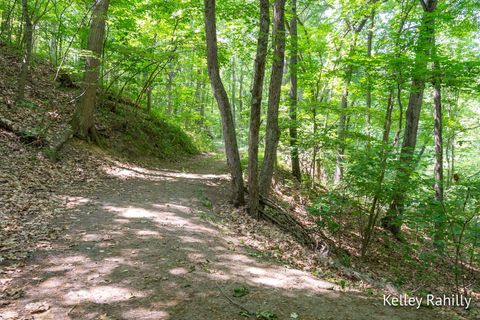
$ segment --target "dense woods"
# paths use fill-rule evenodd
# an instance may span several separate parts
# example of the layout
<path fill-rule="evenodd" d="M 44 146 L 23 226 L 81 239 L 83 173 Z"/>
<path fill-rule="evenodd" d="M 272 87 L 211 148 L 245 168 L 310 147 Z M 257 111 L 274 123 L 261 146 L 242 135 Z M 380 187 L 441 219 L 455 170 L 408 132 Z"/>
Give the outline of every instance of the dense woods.
<path fill-rule="evenodd" d="M 138 1 L 80 0 L 0 0 L 0 46 L 16 52 L 21 59 L 20 69 L 12 82 L 15 89 L 14 101 L 7 99 L 6 88 L 0 88 L 1 109 L 0 128 L 24 137 L 25 133 L 8 119 L 8 112 L 21 109 L 30 103 L 33 90 L 30 80 L 38 65 L 47 59 L 52 71 L 45 81 L 55 81 L 57 86 L 74 92 L 74 110 L 69 116 L 68 124 L 55 132 L 55 138 L 41 144 L 43 152 L 54 161 L 62 161 L 58 155 L 69 141 L 76 138 L 101 145 L 103 122 L 97 116 L 99 107 L 126 104 L 121 127 L 126 133 L 134 128 L 141 114 L 168 122 L 186 132 L 201 151 L 224 152 L 230 178 L 230 200 L 238 214 L 269 221 L 300 240 L 317 255 L 320 245 L 338 255 L 347 267 L 352 268 L 351 257 L 373 265 L 391 252 L 402 252 L 401 260 L 414 272 L 424 276 L 432 272 L 439 278 L 446 272 L 445 282 L 436 289 L 479 298 L 480 227 L 480 3 L 475 0 L 218 0 L 142 0 Z M 342 246 L 342 229 L 350 225 L 359 245 L 354 249 Z M 304 207 L 314 225 L 307 228 L 299 217 L 290 213 Z M 279 203 L 278 194 L 282 184 L 289 185 L 291 203 Z M 388 239 L 387 253 L 379 254 L 379 239 Z M 45 124 L 39 122 L 29 134 L 34 136 Z M 435 290 L 430 284 L 423 294 Z M 406 281 L 397 277 L 399 288 Z"/>

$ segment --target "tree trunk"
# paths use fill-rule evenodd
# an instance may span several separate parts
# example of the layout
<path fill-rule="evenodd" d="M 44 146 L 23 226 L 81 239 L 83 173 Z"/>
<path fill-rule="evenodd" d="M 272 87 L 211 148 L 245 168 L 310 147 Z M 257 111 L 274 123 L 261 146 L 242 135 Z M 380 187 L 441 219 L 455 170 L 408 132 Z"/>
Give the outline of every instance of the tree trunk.
<path fill-rule="evenodd" d="M 239 85 L 238 104 L 238 122 L 240 130 L 243 126 L 242 127 L 243 118 L 242 120 L 243 106 L 244 86 L 244 75 L 243 64 L 240 64 L 240 72 Z"/>
<path fill-rule="evenodd" d="M 347 117 L 346 113 L 348 106 L 349 87 L 352 80 L 353 74 L 353 65 L 349 62 L 347 69 L 345 73 L 345 79 L 344 88 L 341 99 L 340 110 L 339 122 L 337 131 L 338 143 L 336 154 L 336 165 L 334 177 L 334 181 L 336 184 L 340 183 L 343 177 L 344 170 L 343 165 L 345 149 L 345 140 L 348 129 Z M 357 41 L 358 34 L 362 31 L 365 26 L 366 22 L 368 21 L 368 17 L 366 17 L 360 21 L 359 25 L 353 29 L 354 35 L 353 42 L 350 46 L 349 52 L 348 56 L 351 57 L 354 53 Z M 379 0 L 373 0 L 372 2 L 373 4 Z"/>
<path fill-rule="evenodd" d="M 338 128 L 338 144 L 336 158 L 336 166 L 334 178 L 334 183 L 340 183 L 343 177 L 343 164 L 345 148 L 345 139 L 347 128 L 346 130 L 347 124 L 346 111 L 348 107 L 348 102 L 349 88 L 352 77 L 353 71 L 353 66 L 349 64 L 346 74 L 345 86 L 342 94 L 340 107 L 341 111 Z M 353 45 L 350 51 L 353 52 Z"/>
<path fill-rule="evenodd" d="M 192 105 L 196 107 L 199 114 L 200 114 L 200 118 L 196 123 L 201 127 L 203 127 L 203 123 L 204 113 L 202 101 L 202 84 L 203 82 L 201 69 L 198 69 L 196 73 L 195 93 L 193 97 Z"/>
<path fill-rule="evenodd" d="M 235 125 L 237 125 L 236 112 L 236 84 L 237 80 L 236 73 L 236 65 L 235 56 L 232 56 L 232 75 L 231 100 L 232 109 L 233 121 Z"/>
<path fill-rule="evenodd" d="M 292 16 L 290 24 L 291 47 L 290 58 L 290 91 L 289 95 L 290 99 L 290 105 L 289 114 L 291 123 L 289 128 L 291 153 L 291 165 L 292 175 L 299 181 L 301 181 L 301 173 L 298 148 L 298 133 L 297 112 L 298 90 L 298 43 L 297 20 L 297 7 L 296 0 L 292 0 L 292 5 L 291 12 Z"/>
<path fill-rule="evenodd" d="M 372 56 L 373 33 L 375 17 L 375 12 L 372 8 L 370 27 L 368 31 L 367 40 L 367 58 L 369 59 L 368 63 L 367 72 L 367 82 L 366 105 L 367 109 L 366 120 L 366 132 L 368 137 L 370 137 L 371 131 L 371 117 L 372 95 L 372 81 L 370 64 L 371 62 L 370 60 Z M 370 144 L 370 139 L 367 140 L 367 146 L 371 145 Z"/>
<path fill-rule="evenodd" d="M 388 230 L 398 237 L 401 229 L 404 200 L 411 174 L 414 169 L 414 165 L 413 156 L 415 151 L 420 114 L 422 105 L 426 79 L 426 74 L 428 70 L 428 58 L 430 57 L 434 36 L 434 26 L 435 22 L 431 12 L 435 11 L 437 4 L 437 0 L 428 0 L 425 2 L 421 0 L 424 11 L 420 27 L 420 31 L 415 60 L 415 66 L 413 72 L 411 89 L 409 101 L 406 113 L 406 121 L 403 141 L 400 158 L 400 167 L 397 173 L 396 182 L 397 189 L 393 197 L 386 216 L 382 220 L 382 225 Z"/>
<path fill-rule="evenodd" d="M 268 198 L 268 194 L 271 187 L 274 168 L 276 161 L 276 155 L 278 143 L 280 135 L 278 119 L 282 80 L 285 55 L 285 0 L 276 0 L 274 7 L 273 45 L 274 49 L 269 92 L 265 145 L 264 160 L 259 180 L 259 189 L 260 193 L 263 197 Z"/>
<path fill-rule="evenodd" d="M 50 43 L 50 59 L 51 63 L 55 66 L 57 66 L 57 51 L 58 53 L 57 46 L 57 23 L 54 21 L 53 20 L 51 27 L 51 34 L 52 32 Z"/>
<path fill-rule="evenodd" d="M 17 87 L 16 101 L 17 103 L 25 99 L 25 89 L 28 77 L 32 53 L 33 43 L 33 24 L 30 13 L 28 11 L 28 0 L 22 0 L 22 15 L 24 19 L 25 25 L 24 23 L 23 44 L 24 54 L 21 66 L 21 70 L 19 75 Z"/>
<path fill-rule="evenodd" d="M 176 113 L 174 109 L 173 103 L 173 82 L 175 74 L 173 68 L 173 64 L 169 64 L 171 69 L 168 73 L 167 76 L 167 83 L 166 87 L 167 95 L 167 113 L 171 114 L 175 114 Z"/>
<path fill-rule="evenodd" d="M 147 91 L 147 111 L 151 111 L 152 107 L 152 94 L 153 88 L 151 82 L 148 86 Z"/>
<path fill-rule="evenodd" d="M 205 10 L 205 28 L 206 34 L 207 56 L 208 72 L 214 95 L 217 101 L 222 121 L 222 126 L 225 145 L 225 150 L 228 164 L 232 178 L 232 201 L 235 206 L 239 206 L 244 204 L 244 187 L 239 153 L 237 143 L 235 128 L 232 116 L 232 112 L 226 91 L 221 79 L 218 61 L 218 53 L 216 29 L 215 4 L 215 0 L 204 0 Z"/>
<path fill-rule="evenodd" d="M 251 93 L 251 107 L 250 118 L 248 162 L 248 171 L 249 213 L 253 216 L 258 216 L 259 200 L 258 171 L 258 153 L 259 135 L 261 115 L 261 109 L 267 52 L 268 47 L 269 27 L 270 22 L 269 9 L 269 0 L 260 0 L 260 25 L 258 37 L 257 49 L 254 70 L 253 86 Z"/>
<path fill-rule="evenodd" d="M 94 123 L 94 114 L 99 75 L 100 73 L 102 51 L 105 34 L 106 18 L 109 5 L 109 0 L 97 0 L 93 10 L 91 26 L 88 39 L 87 51 L 89 52 L 86 58 L 83 88 L 83 94 L 77 106 L 71 123 L 72 125 L 73 134 L 79 138 L 88 140 L 92 139 L 96 140 L 96 133 Z"/>
<path fill-rule="evenodd" d="M 435 191 L 435 197 L 437 204 L 437 209 L 439 212 L 435 225 L 436 229 L 434 238 L 440 250 L 444 246 L 440 243 L 444 240 L 444 230 L 445 218 L 443 210 L 444 190 L 444 179 L 443 156 L 443 128 L 442 113 L 441 90 L 441 79 L 440 70 L 435 48 L 433 48 L 433 55 L 435 60 L 433 65 L 434 71 L 433 90 L 434 112 L 434 129 L 435 151 L 435 164 L 434 169 L 435 183 L 434 187 Z"/>

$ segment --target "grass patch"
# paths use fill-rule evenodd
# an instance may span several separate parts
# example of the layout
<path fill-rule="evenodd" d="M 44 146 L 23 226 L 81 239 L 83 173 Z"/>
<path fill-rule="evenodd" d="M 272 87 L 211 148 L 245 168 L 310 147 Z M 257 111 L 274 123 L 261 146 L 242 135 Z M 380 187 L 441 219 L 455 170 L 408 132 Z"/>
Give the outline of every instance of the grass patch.
<path fill-rule="evenodd" d="M 174 160 L 182 158 L 186 156 L 198 154 L 200 151 L 197 147 L 192 138 L 178 126 L 167 121 L 167 120 L 139 109 L 129 110 L 126 108 L 134 108 L 130 106 L 117 105 L 114 111 L 107 108 L 101 108 L 99 113 L 103 123 L 109 124 L 104 131 L 102 144 L 115 152 L 131 158 L 152 157 L 164 160 Z"/>

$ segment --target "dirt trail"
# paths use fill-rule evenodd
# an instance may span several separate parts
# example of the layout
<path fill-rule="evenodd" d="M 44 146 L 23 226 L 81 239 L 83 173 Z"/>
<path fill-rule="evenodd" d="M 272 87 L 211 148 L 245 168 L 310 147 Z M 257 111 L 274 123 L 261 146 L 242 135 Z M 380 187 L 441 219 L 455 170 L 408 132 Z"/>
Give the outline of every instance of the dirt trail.
<path fill-rule="evenodd" d="M 205 220 L 208 211 L 201 199 L 209 198 L 214 203 L 227 196 L 228 188 L 225 175 L 218 174 L 219 169 L 224 170 L 224 163 L 210 158 L 201 157 L 168 169 L 156 170 L 122 167 L 119 163 L 110 173 L 112 178 L 107 187 L 92 192 L 70 203 L 73 208 L 57 223 L 68 228 L 64 240 L 57 243 L 49 250 L 37 252 L 24 268 L 13 275 L 15 285 L 23 287 L 24 295 L 0 310 L 0 319 L 220 319 L 244 319 L 239 308 L 229 301 L 226 296 L 253 312 L 269 311 L 283 319 L 433 319 L 432 310 L 384 307 L 380 298 L 369 298 L 357 294 L 332 291 L 333 284 L 318 279 L 304 272 L 288 268 L 249 256 L 236 239 L 224 235 L 221 230 Z M 249 294 L 239 298 L 232 297 L 233 289 L 242 286 L 249 287 Z"/>

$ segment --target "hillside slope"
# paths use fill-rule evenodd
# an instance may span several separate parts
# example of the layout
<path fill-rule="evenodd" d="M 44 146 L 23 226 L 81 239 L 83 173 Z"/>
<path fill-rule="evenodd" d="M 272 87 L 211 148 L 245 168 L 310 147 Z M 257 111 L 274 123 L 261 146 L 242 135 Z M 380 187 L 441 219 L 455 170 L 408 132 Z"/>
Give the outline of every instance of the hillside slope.
<path fill-rule="evenodd" d="M 17 53 L 13 50 L 0 45 L 0 89 L 2 93 L 0 99 L 0 118 L 8 120 L 17 126 L 21 131 L 44 140 L 44 144 L 48 144 L 60 134 L 67 124 L 72 114 L 80 94 L 78 85 L 72 83 L 66 75 L 62 74 L 57 81 L 53 81 L 56 71 L 52 66 L 43 61 L 37 61 L 33 63 L 27 88 L 27 96 L 25 101 L 15 105 L 14 101 L 16 80 L 20 66 L 20 60 Z M 101 138 L 100 144 L 107 150 L 115 151 L 117 155 L 126 156 L 136 159 L 140 157 L 154 157 L 158 159 L 165 159 L 174 160 L 183 156 L 197 154 L 198 150 L 192 140 L 183 130 L 165 120 L 151 114 L 140 108 L 134 103 L 113 94 L 103 95 L 99 92 L 99 101 L 96 116 L 97 129 Z"/>
<path fill-rule="evenodd" d="M 115 158 L 120 158 L 141 161 L 149 158 L 173 161 L 199 152 L 191 138 L 178 127 L 125 103 L 118 103 L 105 99 L 99 106 L 97 114 L 97 128 L 100 135 L 100 148 L 74 139 L 60 153 L 60 161 L 53 162 L 46 159 L 44 151 L 64 130 L 73 112 L 79 93 L 78 88 L 64 88 L 60 82 L 53 81 L 56 70 L 45 61 L 34 61 L 28 82 L 26 100 L 18 105 L 14 103 L 16 80 L 20 66 L 20 58 L 15 51 L 0 44 L 0 222 L 0 263 L 13 263 L 21 260 L 30 252 L 46 241 L 57 238 L 60 230 L 52 230 L 48 224 L 61 212 L 67 194 L 74 197 L 77 191 L 94 189 L 104 175 L 102 168 Z"/>

